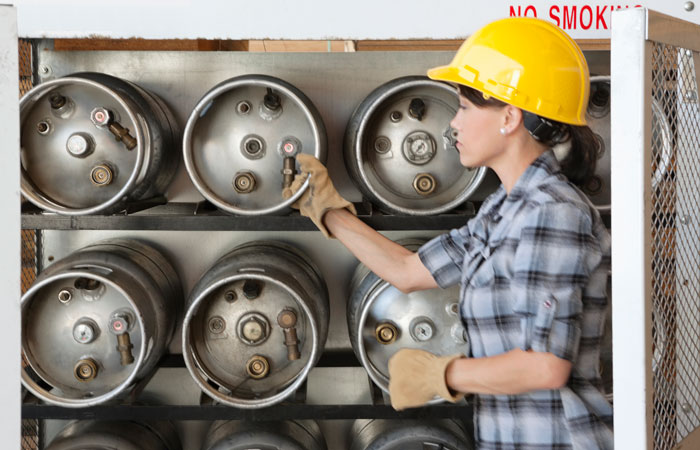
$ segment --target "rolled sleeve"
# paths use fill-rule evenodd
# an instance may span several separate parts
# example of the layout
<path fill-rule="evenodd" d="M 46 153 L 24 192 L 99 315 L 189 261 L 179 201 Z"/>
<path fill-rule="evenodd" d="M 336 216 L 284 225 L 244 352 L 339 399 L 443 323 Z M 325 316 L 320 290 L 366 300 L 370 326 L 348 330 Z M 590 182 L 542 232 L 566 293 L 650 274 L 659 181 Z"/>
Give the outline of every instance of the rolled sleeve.
<path fill-rule="evenodd" d="M 439 286 L 446 288 L 461 282 L 462 267 L 467 248 L 470 233 L 468 227 L 465 226 L 458 229 L 454 229 L 449 232 L 434 238 L 419 248 L 418 255 L 422 262 L 429 271 Z"/>
<path fill-rule="evenodd" d="M 602 252 L 598 243 L 592 234 L 590 215 L 575 206 L 562 203 L 539 205 L 527 217 L 514 258 L 514 290 L 515 298 L 514 311 L 521 316 L 523 338 L 521 345 L 524 349 L 551 353 L 558 357 L 572 362 L 576 359 L 580 342 L 582 322 L 582 292 L 589 279 L 590 275 L 601 262 Z"/>

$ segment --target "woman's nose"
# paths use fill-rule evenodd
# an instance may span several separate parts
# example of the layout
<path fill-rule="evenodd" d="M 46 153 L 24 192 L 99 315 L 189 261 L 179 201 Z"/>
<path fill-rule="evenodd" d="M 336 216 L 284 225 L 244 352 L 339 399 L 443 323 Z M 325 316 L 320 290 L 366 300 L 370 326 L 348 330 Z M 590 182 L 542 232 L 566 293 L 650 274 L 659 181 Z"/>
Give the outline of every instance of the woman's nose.
<path fill-rule="evenodd" d="M 454 130 L 458 130 L 457 123 L 457 119 L 460 113 L 459 110 L 451 120 L 449 124 Z"/>

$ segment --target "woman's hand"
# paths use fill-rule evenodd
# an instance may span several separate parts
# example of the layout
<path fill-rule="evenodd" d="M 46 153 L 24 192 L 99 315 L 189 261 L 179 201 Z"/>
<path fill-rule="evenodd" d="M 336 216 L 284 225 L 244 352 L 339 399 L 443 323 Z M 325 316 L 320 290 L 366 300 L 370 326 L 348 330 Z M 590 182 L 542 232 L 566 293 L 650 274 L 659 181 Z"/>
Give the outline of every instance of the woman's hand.
<path fill-rule="evenodd" d="M 327 238 L 331 236 L 323 221 L 323 216 L 327 211 L 335 209 L 346 209 L 356 215 L 355 206 L 339 195 L 332 182 L 324 165 L 313 156 L 305 154 L 299 154 L 296 158 L 300 165 L 301 173 L 296 175 L 291 187 L 283 189 L 283 198 L 289 198 L 299 190 L 308 177 L 310 186 L 292 206 L 300 211 L 301 215 L 309 217 Z"/>
<path fill-rule="evenodd" d="M 389 388 L 392 407 L 397 410 L 421 406 L 432 400 L 437 396 L 441 397 L 451 402 L 455 402 L 463 397 L 463 394 L 453 393 L 446 384 L 446 372 L 449 365 L 454 361 L 463 357 L 465 355 L 456 355 L 440 357 L 429 352 L 417 349 L 408 349 L 404 348 L 395 353 L 389 361 L 389 366 L 390 381 Z"/>
<path fill-rule="evenodd" d="M 302 173 L 296 176 L 291 187 L 283 191 L 283 197 L 288 198 L 300 189 L 309 175 L 309 188 L 292 206 L 299 209 L 301 214 L 310 218 L 314 223 L 327 237 L 332 236 L 336 238 L 356 257 L 377 275 L 405 293 L 417 290 L 437 287 L 435 280 L 416 254 L 386 238 L 357 218 L 354 206 L 339 195 L 333 186 L 326 169 L 317 159 L 309 155 L 301 154 L 297 156 Z"/>

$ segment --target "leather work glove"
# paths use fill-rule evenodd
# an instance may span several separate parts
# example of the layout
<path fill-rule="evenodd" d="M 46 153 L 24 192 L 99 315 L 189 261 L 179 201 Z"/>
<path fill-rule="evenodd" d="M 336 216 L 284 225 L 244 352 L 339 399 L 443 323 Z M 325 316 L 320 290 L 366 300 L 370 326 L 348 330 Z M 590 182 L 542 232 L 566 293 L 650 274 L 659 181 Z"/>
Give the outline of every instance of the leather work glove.
<path fill-rule="evenodd" d="M 390 377 L 389 390 L 392 407 L 397 410 L 421 406 L 434 399 L 436 395 L 453 403 L 460 399 L 465 395 L 460 393 L 454 394 L 448 387 L 445 380 L 445 373 L 449 364 L 453 361 L 464 356 L 462 355 L 453 355 L 440 357 L 429 352 L 417 349 L 401 349 L 391 357 L 388 364 Z"/>
<path fill-rule="evenodd" d="M 310 179 L 308 188 L 292 207 L 299 210 L 302 215 L 310 218 L 319 229 L 327 238 L 331 237 L 322 220 L 325 213 L 330 210 L 345 208 L 355 215 L 357 214 L 354 205 L 340 196 L 334 187 L 326 168 L 320 161 L 313 156 L 305 154 L 299 154 L 296 158 L 300 165 L 301 173 L 296 175 L 291 186 L 283 190 L 283 196 L 286 200 L 299 190 L 305 181 L 308 175 Z"/>

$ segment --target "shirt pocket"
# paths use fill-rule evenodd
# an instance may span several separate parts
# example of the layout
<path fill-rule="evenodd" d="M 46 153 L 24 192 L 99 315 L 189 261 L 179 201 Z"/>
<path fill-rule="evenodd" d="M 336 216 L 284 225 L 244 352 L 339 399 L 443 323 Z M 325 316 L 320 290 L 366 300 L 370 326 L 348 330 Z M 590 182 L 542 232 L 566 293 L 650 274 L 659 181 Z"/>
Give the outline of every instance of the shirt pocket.
<path fill-rule="evenodd" d="M 550 352 L 550 338 L 558 303 L 555 296 L 551 295 L 536 305 L 536 309 L 534 315 L 530 316 L 529 321 L 531 321 L 530 342 L 530 347 L 533 351 L 540 352 Z"/>
<path fill-rule="evenodd" d="M 525 298 L 513 305 L 513 312 L 520 317 L 520 334 L 513 344 L 525 351 L 530 350 L 541 352 L 547 352 L 549 347 L 549 341 L 550 333 L 558 305 L 556 299 L 551 294 L 541 295 L 540 299 Z"/>

